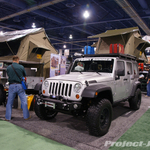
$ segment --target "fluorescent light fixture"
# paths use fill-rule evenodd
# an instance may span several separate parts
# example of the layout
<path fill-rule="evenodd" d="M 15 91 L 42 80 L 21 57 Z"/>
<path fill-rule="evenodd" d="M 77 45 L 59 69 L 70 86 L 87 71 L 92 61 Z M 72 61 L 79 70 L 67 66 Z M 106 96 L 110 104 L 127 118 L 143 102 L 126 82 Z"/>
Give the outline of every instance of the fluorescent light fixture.
<path fill-rule="evenodd" d="M 36 28 L 36 27 L 35 23 L 32 23 L 32 28 Z"/>
<path fill-rule="evenodd" d="M 84 19 L 85 18 L 88 18 L 90 15 L 88 11 L 86 10 L 83 14 Z"/>
<path fill-rule="evenodd" d="M 4 35 L 3 31 L 0 31 L 0 34 L 1 36 Z"/>
<path fill-rule="evenodd" d="M 66 48 L 66 45 L 63 45 L 63 48 Z"/>
<path fill-rule="evenodd" d="M 71 35 L 70 33 L 69 39 L 73 39 L 72 33 Z"/>

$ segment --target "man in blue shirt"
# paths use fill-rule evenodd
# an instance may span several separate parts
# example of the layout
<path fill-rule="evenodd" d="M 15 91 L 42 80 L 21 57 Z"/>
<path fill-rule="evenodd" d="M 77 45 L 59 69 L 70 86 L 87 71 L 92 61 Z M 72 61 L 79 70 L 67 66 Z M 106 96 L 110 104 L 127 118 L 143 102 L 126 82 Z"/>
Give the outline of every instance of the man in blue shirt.
<path fill-rule="evenodd" d="M 6 111 L 5 120 L 9 121 L 10 120 L 11 120 L 12 107 L 14 99 L 16 96 L 16 94 L 19 95 L 20 98 L 23 111 L 23 115 L 25 120 L 29 119 L 30 117 L 27 105 L 27 102 L 25 90 L 23 88 L 21 82 L 22 77 L 26 76 L 26 74 L 25 70 L 23 66 L 19 64 L 19 57 L 15 55 L 14 57 L 13 55 L 13 64 L 12 62 L 13 68 L 10 64 L 7 68 L 7 74 L 9 78 L 8 77 L 9 85 L 9 90 L 7 103 L 6 107 Z M 15 72 L 16 70 L 17 74 Z M 19 77 L 17 75 L 18 73 Z M 14 68 L 14 70 L 12 69 Z"/>

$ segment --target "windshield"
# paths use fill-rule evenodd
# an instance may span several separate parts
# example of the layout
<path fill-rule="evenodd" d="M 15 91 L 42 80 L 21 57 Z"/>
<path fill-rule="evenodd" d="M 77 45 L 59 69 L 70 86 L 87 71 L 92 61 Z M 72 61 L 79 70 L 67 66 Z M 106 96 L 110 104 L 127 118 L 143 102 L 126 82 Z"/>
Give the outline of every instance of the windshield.
<path fill-rule="evenodd" d="M 101 72 L 112 73 L 113 68 L 113 64 L 114 60 L 112 59 L 100 59 L 97 58 L 93 59 L 87 59 L 77 60 L 75 61 L 73 66 L 71 70 L 71 72 Z"/>

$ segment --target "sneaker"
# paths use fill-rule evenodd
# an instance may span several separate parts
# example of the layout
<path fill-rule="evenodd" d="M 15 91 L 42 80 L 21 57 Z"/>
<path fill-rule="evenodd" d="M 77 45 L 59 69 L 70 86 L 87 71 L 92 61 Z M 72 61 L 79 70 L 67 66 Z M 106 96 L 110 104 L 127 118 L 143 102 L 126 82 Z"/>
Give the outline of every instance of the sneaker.
<path fill-rule="evenodd" d="M 26 119 L 24 120 L 28 120 L 32 117 L 30 116 Z"/>

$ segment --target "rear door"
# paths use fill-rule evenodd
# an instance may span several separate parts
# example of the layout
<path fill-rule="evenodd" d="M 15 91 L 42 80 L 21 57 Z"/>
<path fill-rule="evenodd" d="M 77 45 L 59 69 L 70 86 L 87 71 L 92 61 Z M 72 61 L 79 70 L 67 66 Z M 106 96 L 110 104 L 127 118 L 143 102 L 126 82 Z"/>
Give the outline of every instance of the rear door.
<path fill-rule="evenodd" d="M 124 99 L 126 95 L 125 91 L 126 87 L 124 83 L 125 76 L 125 72 L 124 75 L 119 77 L 119 78 L 115 80 L 115 91 L 116 91 L 114 95 L 114 100 L 117 101 Z M 125 70 L 125 62 L 120 60 L 118 62 L 117 60 L 117 65 L 116 69 L 118 69 L 123 70 L 121 69 Z"/>
<path fill-rule="evenodd" d="M 126 69 L 125 74 L 124 82 L 125 90 L 125 98 L 128 98 L 131 92 L 133 86 L 132 82 L 134 81 L 134 74 L 133 69 L 132 62 L 126 62 L 125 71 Z"/>

